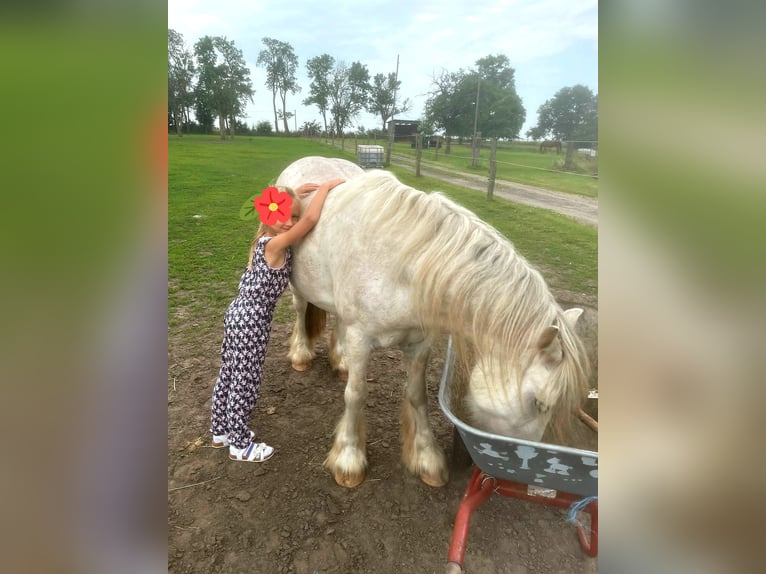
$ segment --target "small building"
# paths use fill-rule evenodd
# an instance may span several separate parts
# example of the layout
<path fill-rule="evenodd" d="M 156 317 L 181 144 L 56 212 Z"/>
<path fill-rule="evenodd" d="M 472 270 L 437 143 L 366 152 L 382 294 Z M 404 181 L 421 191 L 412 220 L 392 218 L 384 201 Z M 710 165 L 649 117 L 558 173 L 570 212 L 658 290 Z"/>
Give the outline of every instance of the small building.
<path fill-rule="evenodd" d="M 412 141 L 412 139 L 419 131 L 419 121 L 413 120 L 393 120 L 394 130 L 394 142 L 405 142 Z M 390 131 L 391 127 L 392 121 L 389 121 L 387 127 Z"/>

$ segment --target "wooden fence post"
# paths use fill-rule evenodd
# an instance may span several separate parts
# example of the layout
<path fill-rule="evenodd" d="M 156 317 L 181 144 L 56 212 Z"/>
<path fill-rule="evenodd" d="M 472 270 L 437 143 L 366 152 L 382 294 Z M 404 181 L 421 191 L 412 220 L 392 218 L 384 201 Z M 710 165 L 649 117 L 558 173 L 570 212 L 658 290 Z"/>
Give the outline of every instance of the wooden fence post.
<path fill-rule="evenodd" d="M 417 132 L 416 137 L 416 169 L 415 173 L 416 177 L 421 177 L 421 169 L 422 147 L 422 134 Z"/>
<path fill-rule="evenodd" d="M 472 167 L 476 167 L 478 165 L 478 161 L 479 151 L 481 139 L 481 132 L 475 132 L 473 141 L 472 150 Z"/>
<path fill-rule="evenodd" d="M 496 175 L 496 158 L 497 138 L 493 138 L 491 142 L 490 159 L 489 166 L 489 182 L 487 198 L 489 200 L 493 199 Z"/>
<path fill-rule="evenodd" d="M 389 123 L 388 128 L 388 139 L 386 149 L 386 154 L 385 165 L 389 167 L 391 160 L 391 156 L 393 144 L 395 140 L 395 127 L 392 119 Z"/>
<path fill-rule="evenodd" d="M 572 158 L 574 151 L 574 141 L 568 141 L 567 146 L 565 160 L 565 169 L 570 169 L 571 165 Z"/>

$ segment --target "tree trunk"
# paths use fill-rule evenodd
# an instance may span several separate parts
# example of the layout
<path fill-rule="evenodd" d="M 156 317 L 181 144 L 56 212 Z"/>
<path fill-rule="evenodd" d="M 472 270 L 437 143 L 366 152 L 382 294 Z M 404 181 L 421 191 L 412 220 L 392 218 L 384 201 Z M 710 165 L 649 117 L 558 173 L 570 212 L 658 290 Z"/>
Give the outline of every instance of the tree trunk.
<path fill-rule="evenodd" d="M 276 103 L 276 91 L 274 88 L 272 102 L 273 102 L 274 120 L 275 130 L 277 134 L 279 133 L 279 129 L 277 112 Z"/>
<path fill-rule="evenodd" d="M 288 118 L 287 119 L 286 104 L 286 94 L 281 96 L 282 104 L 282 109 L 283 115 L 282 113 L 283 125 L 285 134 L 289 133 Z"/>
<path fill-rule="evenodd" d="M 321 108 L 320 107 L 320 112 L 322 116 L 324 127 L 324 132 L 327 133 L 327 127 L 326 110 Z"/>
<path fill-rule="evenodd" d="M 219 131 L 221 139 L 225 139 L 226 138 L 225 125 L 225 120 L 223 114 L 219 114 Z"/>

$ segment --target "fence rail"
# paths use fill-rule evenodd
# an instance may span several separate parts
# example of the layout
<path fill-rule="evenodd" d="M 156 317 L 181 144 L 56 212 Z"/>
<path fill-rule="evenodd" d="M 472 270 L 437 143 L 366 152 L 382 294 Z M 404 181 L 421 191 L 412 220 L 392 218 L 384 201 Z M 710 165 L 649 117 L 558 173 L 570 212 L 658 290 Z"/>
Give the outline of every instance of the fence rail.
<path fill-rule="evenodd" d="M 449 144 L 450 153 L 446 154 L 447 141 L 441 138 L 442 145 L 425 147 L 423 137 L 414 137 L 414 146 L 400 143 L 390 146 L 385 139 L 355 135 L 324 142 L 345 149 L 345 144 L 351 144 L 356 148 L 361 145 L 381 145 L 386 147 L 386 166 L 391 163 L 388 151 L 391 147 L 396 155 L 415 163 L 415 172 L 418 177 L 421 172 L 421 167 L 454 171 L 464 171 L 476 174 L 476 170 L 487 158 L 485 151 L 489 152 L 489 165 L 487 171 L 487 197 L 492 197 L 492 186 L 496 180 L 509 181 L 593 197 L 598 191 L 587 180 L 598 180 L 598 141 L 581 140 L 561 142 L 566 145 L 567 155 L 547 151 L 540 153 L 540 141 L 514 141 L 480 140 L 479 150 L 474 155 L 470 140 L 463 142 L 452 140 Z M 542 174 L 554 174 L 565 179 L 571 177 L 572 186 L 565 184 L 558 178 L 555 185 L 553 181 L 544 181 L 548 176 Z M 561 155 L 558 167 L 550 160 L 542 160 Z M 589 150 L 586 154 L 576 153 L 579 148 Z M 518 160 L 514 161 L 513 152 L 519 152 Z M 518 179 L 508 172 L 520 174 Z M 531 176 L 533 172 L 540 173 L 539 177 Z M 520 171 L 527 172 L 523 177 Z"/>
<path fill-rule="evenodd" d="M 488 142 L 480 139 L 478 150 L 471 145 L 471 156 L 465 156 L 449 152 L 449 158 L 469 160 L 472 166 L 477 165 L 477 160 L 481 150 L 486 148 L 489 142 L 488 198 L 492 197 L 496 176 L 497 166 L 501 165 L 517 167 L 545 172 L 591 178 L 598 178 L 597 160 L 592 162 L 597 171 L 589 173 L 580 173 L 565 168 L 573 166 L 573 154 L 581 149 L 589 150 L 588 159 L 594 159 L 597 155 L 598 142 L 585 140 L 561 141 L 562 147 L 566 144 L 566 153 L 564 161 L 564 169 L 549 168 L 526 164 L 500 160 L 496 158 L 498 149 L 509 150 L 522 148 L 528 151 L 541 150 L 540 142 L 499 142 L 493 139 Z M 416 163 L 416 174 L 420 175 L 420 170 L 422 158 L 422 140 L 419 135 L 416 139 L 415 151 L 404 149 L 397 150 L 398 155 L 414 156 Z M 439 145 L 435 149 L 427 149 L 438 160 Z M 460 143 L 456 147 L 463 147 Z M 587 144 L 587 146 L 577 144 Z"/>

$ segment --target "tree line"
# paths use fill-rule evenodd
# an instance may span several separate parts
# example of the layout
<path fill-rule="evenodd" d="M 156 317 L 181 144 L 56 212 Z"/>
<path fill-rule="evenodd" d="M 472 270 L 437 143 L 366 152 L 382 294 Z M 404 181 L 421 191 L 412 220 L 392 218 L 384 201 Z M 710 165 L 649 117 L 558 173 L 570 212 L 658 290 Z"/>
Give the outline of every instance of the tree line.
<path fill-rule="evenodd" d="M 196 42 L 191 51 L 185 46 L 183 35 L 168 28 L 168 128 L 180 135 L 186 130 L 212 134 L 215 123 L 222 138 L 250 130 L 242 119 L 248 101 L 252 102 L 255 91 L 241 50 L 224 37 L 205 36 Z M 526 118 L 526 111 L 515 89 L 515 71 L 506 55 L 489 55 L 476 61 L 474 68 L 443 73 L 432 78 L 432 91 L 428 94 L 424 115 L 420 120 L 420 131 L 427 134 L 442 131 L 449 142 L 452 137 L 462 138 L 480 134 L 482 138 L 500 138 L 517 139 Z M 390 119 L 409 110 L 412 102 L 406 97 L 398 104 L 401 83 L 394 72 L 371 75 L 366 65 L 358 61 L 351 63 L 324 54 L 308 59 L 305 64 L 310 83 L 307 96 L 301 103 L 318 108 L 323 125 L 306 121 L 300 129 L 305 132 L 342 135 L 363 110 L 379 118 L 384 132 Z M 597 140 L 597 98 L 587 86 L 564 87 L 538 109 L 538 124 L 525 134 L 535 140 L 550 136 L 557 139 L 593 141 Z M 294 116 L 287 108 L 287 97 L 302 91 L 296 79 L 299 61 L 290 43 L 264 36 L 256 64 L 266 72 L 265 86 L 272 95 L 273 125 L 275 133 L 289 133 L 289 120 Z M 262 122 L 253 130 L 259 133 L 271 133 L 270 122 Z"/>

